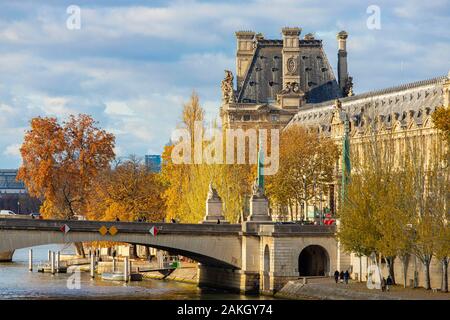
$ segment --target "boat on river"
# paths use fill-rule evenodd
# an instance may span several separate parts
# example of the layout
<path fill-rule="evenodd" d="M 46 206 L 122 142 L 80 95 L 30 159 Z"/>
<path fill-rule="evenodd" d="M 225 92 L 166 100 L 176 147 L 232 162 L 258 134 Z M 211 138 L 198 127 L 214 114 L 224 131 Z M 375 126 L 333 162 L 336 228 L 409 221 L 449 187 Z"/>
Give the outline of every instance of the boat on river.
<path fill-rule="evenodd" d="M 114 281 L 124 281 L 126 280 L 123 273 L 113 272 L 115 273 L 102 273 L 101 278 L 103 279 L 101 280 Z M 129 279 L 129 281 L 142 281 L 142 275 L 138 273 L 131 273 Z"/>

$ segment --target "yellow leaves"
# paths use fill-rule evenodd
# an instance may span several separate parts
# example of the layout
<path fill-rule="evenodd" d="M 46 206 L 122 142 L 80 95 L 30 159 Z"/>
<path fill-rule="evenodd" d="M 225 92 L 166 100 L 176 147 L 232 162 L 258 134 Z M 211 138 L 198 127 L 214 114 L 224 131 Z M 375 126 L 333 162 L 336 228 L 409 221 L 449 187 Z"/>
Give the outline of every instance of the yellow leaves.
<path fill-rule="evenodd" d="M 309 132 L 301 126 L 294 126 L 284 130 L 280 139 L 280 168 L 277 174 L 268 178 L 267 190 L 270 197 L 274 202 L 285 205 L 289 202 L 294 203 L 300 203 L 311 198 L 314 193 L 314 185 L 325 187 L 325 184 L 332 181 L 333 177 L 333 169 L 338 157 L 338 149 L 332 141 L 325 138 L 321 138 L 318 134 Z"/>
<path fill-rule="evenodd" d="M 209 182 L 213 183 L 224 203 L 224 212 L 225 218 L 233 222 L 237 221 L 243 212 L 245 206 L 244 202 L 246 194 L 249 194 L 254 174 L 250 165 L 200 164 L 174 164 L 171 160 L 171 154 L 174 146 L 166 146 L 163 153 L 162 178 L 167 188 L 164 193 L 164 197 L 167 209 L 167 218 L 170 219 L 174 218 L 181 222 L 186 222 L 197 223 L 202 220 L 205 214 L 205 208 Z M 194 92 L 188 102 L 184 105 L 182 115 L 183 126 L 188 129 L 191 135 L 191 141 L 194 137 L 194 125 L 196 121 L 202 121 L 204 116 L 204 111 L 201 107 L 197 94 Z M 192 140 L 191 148 L 194 144 Z"/>
<path fill-rule="evenodd" d="M 440 107 L 433 112 L 432 117 L 433 122 L 436 128 L 438 128 L 444 135 L 445 139 L 446 139 L 448 144 L 450 144 L 450 108 Z"/>

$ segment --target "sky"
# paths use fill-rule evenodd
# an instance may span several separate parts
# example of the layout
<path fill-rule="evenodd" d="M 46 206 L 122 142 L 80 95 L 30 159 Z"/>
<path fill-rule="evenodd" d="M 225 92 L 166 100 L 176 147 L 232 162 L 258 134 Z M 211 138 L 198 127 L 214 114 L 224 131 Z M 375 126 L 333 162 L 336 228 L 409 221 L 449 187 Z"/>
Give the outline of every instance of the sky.
<path fill-rule="evenodd" d="M 346 0 L 338 1 L 294 0 L 210 1 L 192 0 L 154 1 L 30 0 L 12 1 L 0 0 L 0 168 L 17 168 L 21 163 L 19 149 L 31 118 L 38 116 L 52 116 L 64 121 L 70 114 L 86 113 L 93 116 L 102 128 L 116 135 L 116 156 L 160 154 L 181 118 L 182 107 L 194 89 L 199 95 L 208 119 L 218 118 L 221 97 L 220 82 L 223 78 L 225 69 L 235 70 L 236 42 L 234 32 L 240 30 L 251 30 L 263 33 L 266 38 L 281 39 L 281 27 L 292 26 L 302 27 L 302 35 L 313 32 L 316 38 L 322 39 L 325 51 L 336 75 L 337 31 L 346 30 L 349 34 L 347 47 L 349 72 L 353 78 L 355 94 L 410 82 L 446 75 L 450 69 L 450 0 L 428 0 L 382 1 Z M 73 24 L 73 11 L 68 10 L 69 5 L 76 5 L 80 10 L 79 28 Z"/>

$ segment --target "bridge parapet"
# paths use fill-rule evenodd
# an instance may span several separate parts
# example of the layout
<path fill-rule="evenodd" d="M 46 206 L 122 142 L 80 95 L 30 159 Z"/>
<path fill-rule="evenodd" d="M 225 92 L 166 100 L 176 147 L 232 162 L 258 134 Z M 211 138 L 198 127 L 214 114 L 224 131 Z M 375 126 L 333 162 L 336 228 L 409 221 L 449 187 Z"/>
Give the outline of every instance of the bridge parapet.
<path fill-rule="evenodd" d="M 0 229 L 10 229 L 52 231 L 56 231 L 66 224 L 69 226 L 71 231 L 90 232 L 97 231 L 103 226 L 109 228 L 113 226 L 117 228 L 118 232 L 123 233 L 148 233 L 151 227 L 156 227 L 159 234 L 196 234 L 205 235 L 212 234 L 216 235 L 225 234 L 238 234 L 241 230 L 241 224 L 189 224 L 167 223 L 156 223 L 101 221 L 56 220 L 10 219 L 0 218 Z"/>
<path fill-rule="evenodd" d="M 335 226 L 315 225 L 309 225 L 287 224 L 266 224 L 264 225 L 259 225 L 259 235 L 266 236 L 294 236 L 297 234 L 300 236 L 333 236 L 336 231 Z"/>

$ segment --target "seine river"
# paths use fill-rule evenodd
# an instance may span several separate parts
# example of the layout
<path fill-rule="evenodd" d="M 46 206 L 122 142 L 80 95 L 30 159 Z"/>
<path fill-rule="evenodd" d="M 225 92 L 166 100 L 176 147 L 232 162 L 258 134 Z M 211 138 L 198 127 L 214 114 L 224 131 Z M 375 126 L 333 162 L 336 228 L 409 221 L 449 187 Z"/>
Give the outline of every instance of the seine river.
<path fill-rule="evenodd" d="M 81 272 L 79 289 L 71 287 L 69 279 L 74 274 L 61 274 L 53 275 L 46 273 L 28 272 L 28 249 L 22 249 L 15 252 L 12 263 L 0 263 L 0 299 L 148 299 L 152 300 L 167 299 L 174 300 L 216 299 L 220 300 L 233 299 L 258 299 L 267 297 L 249 296 L 229 293 L 212 289 L 199 289 L 195 285 L 180 283 L 172 281 L 146 280 L 139 282 L 133 282 L 126 284 L 122 282 L 104 281 L 100 279 L 90 280 L 89 273 Z M 49 246 L 41 246 L 33 248 L 34 263 L 47 260 L 47 250 L 60 251 L 64 253 L 73 253 L 72 248 L 62 245 L 53 245 Z"/>

